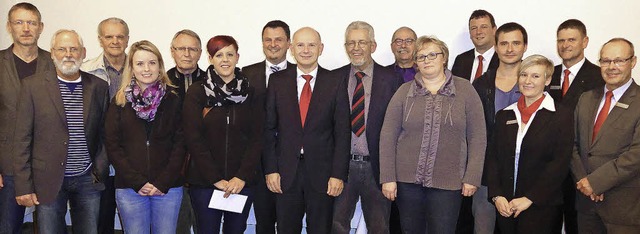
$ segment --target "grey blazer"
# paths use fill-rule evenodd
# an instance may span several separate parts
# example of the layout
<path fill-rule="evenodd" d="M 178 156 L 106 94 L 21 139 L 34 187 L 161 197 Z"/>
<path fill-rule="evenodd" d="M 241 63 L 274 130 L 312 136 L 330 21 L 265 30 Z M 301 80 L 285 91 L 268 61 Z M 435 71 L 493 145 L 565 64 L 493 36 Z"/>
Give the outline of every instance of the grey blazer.
<path fill-rule="evenodd" d="M 600 102 L 604 94 L 603 87 L 601 86 L 585 93 L 581 96 L 575 110 L 575 145 L 571 165 L 572 172 L 577 180 L 587 177 L 593 189 L 595 194 L 604 194 L 604 201 L 595 203 L 581 193 L 577 193 L 576 208 L 580 211 L 586 211 L 594 208 L 606 223 L 625 225 L 640 225 L 640 164 L 640 87 L 634 81 L 610 112 L 599 133 L 592 142 L 593 127 Z"/>
<path fill-rule="evenodd" d="M 12 165 L 12 156 L 11 152 L 13 147 L 16 116 L 16 108 L 21 82 L 18 75 L 14 61 L 13 52 L 13 44 L 6 49 L 0 51 L 0 175 L 14 175 Z M 42 72 L 49 66 L 53 66 L 50 53 L 42 49 L 38 49 L 37 66 L 36 73 Z"/>
<path fill-rule="evenodd" d="M 67 143 L 69 139 L 66 118 L 58 81 L 55 68 L 51 67 L 45 71 L 23 79 L 17 111 L 14 170 L 15 172 L 16 196 L 35 193 L 42 204 L 54 202 L 63 182 L 67 153 Z M 85 133 L 90 156 L 93 162 L 93 167 L 91 171 L 97 189 L 104 190 L 103 179 L 108 175 L 108 162 L 103 144 L 104 140 L 104 121 L 108 103 L 108 86 L 106 82 L 95 76 L 81 71 L 83 90 L 83 112 Z"/>

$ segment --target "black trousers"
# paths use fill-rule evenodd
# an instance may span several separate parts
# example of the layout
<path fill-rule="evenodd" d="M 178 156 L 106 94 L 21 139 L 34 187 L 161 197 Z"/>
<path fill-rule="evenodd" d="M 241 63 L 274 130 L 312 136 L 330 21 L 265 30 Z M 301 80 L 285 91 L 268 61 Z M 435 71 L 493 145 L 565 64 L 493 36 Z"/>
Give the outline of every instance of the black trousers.
<path fill-rule="evenodd" d="M 310 234 L 326 234 L 331 232 L 333 205 L 334 198 L 326 194 L 326 191 L 319 192 L 314 190 L 310 182 L 306 180 L 305 175 L 312 172 L 305 171 L 304 160 L 301 160 L 298 164 L 296 175 L 292 187 L 277 196 L 277 208 L 278 234 L 300 234 L 302 231 L 302 220 L 306 212 L 306 221 L 307 225 L 306 232 Z"/>
<path fill-rule="evenodd" d="M 561 215 L 561 206 L 543 206 L 541 207 L 533 205 L 521 213 L 517 218 L 509 217 L 503 217 L 496 211 L 497 226 L 501 234 L 524 234 L 559 233 L 552 230 L 554 229 L 553 225 Z"/>
<path fill-rule="evenodd" d="M 114 219 L 116 211 L 115 192 L 114 180 L 114 176 L 108 176 L 104 183 L 105 189 L 102 193 L 100 201 L 100 208 L 98 222 L 98 233 L 103 234 L 114 234 Z"/>
<path fill-rule="evenodd" d="M 267 187 L 265 179 L 261 167 L 256 174 L 254 189 L 254 212 L 256 220 L 256 234 L 275 234 L 275 227 L 277 214 L 276 213 L 276 194 L 270 191 Z"/>

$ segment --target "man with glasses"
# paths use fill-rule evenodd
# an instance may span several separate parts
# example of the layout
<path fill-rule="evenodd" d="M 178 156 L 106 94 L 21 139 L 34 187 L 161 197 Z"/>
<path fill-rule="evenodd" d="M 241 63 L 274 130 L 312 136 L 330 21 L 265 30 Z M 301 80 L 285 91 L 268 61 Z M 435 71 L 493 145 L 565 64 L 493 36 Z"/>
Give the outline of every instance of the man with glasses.
<path fill-rule="evenodd" d="M 397 29 L 392 36 L 391 47 L 392 52 L 395 58 L 395 62 L 387 67 L 393 68 L 395 72 L 403 78 L 404 82 L 407 82 L 413 80 L 417 71 L 416 70 L 414 61 L 413 54 L 415 50 L 415 43 L 417 36 L 415 31 L 408 27 L 404 26 Z M 396 212 L 391 211 L 393 217 L 393 213 L 397 213 L 397 207 L 395 207 Z"/>
<path fill-rule="evenodd" d="M 351 143 L 350 152 L 349 175 L 341 195 L 336 198 L 334 205 L 332 233 L 343 234 L 349 233 L 351 229 L 351 222 L 358 200 L 360 199 L 368 233 L 389 233 L 389 227 L 390 201 L 383 196 L 379 180 L 379 147 L 380 133 L 388 103 L 399 86 L 403 83 L 401 79 L 392 69 L 383 67 L 376 63 L 371 56 L 377 46 L 375 39 L 374 29 L 368 23 L 360 21 L 354 21 L 346 28 L 345 43 L 345 49 L 351 63 L 333 71 L 345 80 L 351 106 Z"/>
<path fill-rule="evenodd" d="M 472 82 L 483 74 L 489 69 L 494 69 L 498 67 L 498 60 L 494 50 L 495 41 L 494 37 L 496 30 L 496 25 L 495 20 L 492 14 L 484 10 L 475 10 L 471 15 L 468 22 L 469 35 L 474 45 L 474 48 L 457 56 L 451 68 L 453 75 L 468 79 Z"/>
<path fill-rule="evenodd" d="M 183 98 L 189 87 L 193 83 L 204 79 L 205 75 L 205 72 L 199 68 L 198 63 L 202 53 L 201 40 L 199 36 L 191 30 L 185 29 L 176 33 L 173 38 L 171 44 L 171 55 L 175 62 L 176 66 L 167 71 L 167 73 L 172 83 L 178 87 L 177 91 L 180 97 Z"/>
<path fill-rule="evenodd" d="M 573 112 L 580 96 L 584 92 L 605 85 L 600 72 L 600 68 L 589 61 L 584 55 L 584 50 L 587 46 L 589 42 L 585 25 L 580 21 L 576 19 L 569 19 L 560 24 L 557 30 L 557 50 L 558 54 L 562 59 L 562 64 L 555 66 L 554 72 L 552 76 L 549 93 L 557 103 L 561 103 L 561 107 Z M 577 215 L 575 207 L 575 202 L 576 192 L 574 180 L 568 173 L 563 184 L 564 202 L 562 208 L 563 218 L 557 219 L 555 229 L 559 233 L 562 229 L 564 220 L 564 231 L 568 234 L 578 234 L 577 219 Z"/>
<path fill-rule="evenodd" d="M 605 85 L 586 92 L 580 97 L 575 110 L 575 122 L 576 140 L 571 165 L 572 172 L 577 182 L 575 187 L 579 190 L 576 200 L 579 233 L 640 233 L 640 159 L 638 155 L 640 151 L 640 87 L 632 80 L 632 71 L 637 61 L 632 43 L 625 38 L 613 38 L 604 44 L 600 52 L 600 69 Z"/>
<path fill-rule="evenodd" d="M 86 61 L 81 65 L 81 70 L 105 80 L 109 86 L 109 98 L 112 99 L 119 88 L 126 61 L 126 55 L 125 50 L 128 46 L 129 34 L 129 29 L 127 24 L 123 19 L 112 17 L 114 18 L 108 18 L 100 22 L 98 26 L 98 39 L 103 50 L 101 54 L 95 58 Z M 114 218 L 116 209 L 114 179 L 115 175 L 115 171 L 111 165 L 109 168 L 109 176 L 104 183 L 106 187 L 101 198 L 99 225 L 99 233 L 110 234 L 114 232 Z"/>
<path fill-rule="evenodd" d="M 29 206 L 37 206 L 38 233 L 66 233 L 65 216 L 68 204 L 71 209 L 72 233 L 97 234 L 101 192 L 104 188 L 103 182 L 108 173 L 108 160 L 103 144 L 104 120 L 108 103 L 108 86 L 106 82 L 97 77 L 79 70 L 85 51 L 81 38 L 75 31 L 62 29 L 53 34 L 50 53 L 56 67 L 50 66 L 42 72 L 23 80 L 16 115 L 16 141 L 14 151 L 14 160 L 16 191 L 15 198 L 20 205 Z"/>
<path fill-rule="evenodd" d="M 290 44 L 290 28 L 286 23 L 280 20 L 274 20 L 269 22 L 262 28 L 262 46 L 265 60 L 242 68 L 242 72 L 249 78 L 250 83 L 255 89 L 258 96 L 265 95 L 271 74 L 295 66 L 286 60 L 286 54 Z M 256 234 L 275 234 L 276 214 L 276 195 L 267 188 L 262 162 L 257 167 L 257 175 L 255 181 L 254 212 L 256 220 Z"/>
<path fill-rule="evenodd" d="M 13 44 L 6 49 L 0 51 L 0 137 L 1 141 L 0 146 L 0 232 L 17 234 L 21 232 L 21 226 L 23 222 L 25 207 L 19 206 L 15 199 L 15 190 L 12 149 L 13 145 L 16 116 L 16 108 L 21 82 L 24 78 L 43 71 L 48 67 L 52 67 L 50 53 L 39 48 L 37 43 L 44 26 L 41 20 L 41 15 L 38 9 L 30 3 L 23 2 L 13 5 L 8 13 L 8 19 L 6 27 L 13 40 Z"/>

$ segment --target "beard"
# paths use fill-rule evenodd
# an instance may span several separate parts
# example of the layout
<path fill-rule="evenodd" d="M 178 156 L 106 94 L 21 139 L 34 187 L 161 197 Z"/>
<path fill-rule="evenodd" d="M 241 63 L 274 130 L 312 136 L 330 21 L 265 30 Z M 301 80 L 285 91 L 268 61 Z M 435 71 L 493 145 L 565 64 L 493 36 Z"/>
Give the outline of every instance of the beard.
<path fill-rule="evenodd" d="M 62 74 L 67 75 L 71 75 L 75 74 L 79 71 L 81 63 L 82 62 L 80 62 L 73 58 L 63 58 L 62 61 L 55 59 L 53 59 L 54 63 L 56 67 Z M 66 62 L 73 62 L 73 65 L 67 65 L 63 64 Z"/>
<path fill-rule="evenodd" d="M 366 59 L 364 58 L 352 58 L 350 57 L 349 59 L 352 65 L 355 66 L 361 66 L 365 64 L 366 63 Z"/>

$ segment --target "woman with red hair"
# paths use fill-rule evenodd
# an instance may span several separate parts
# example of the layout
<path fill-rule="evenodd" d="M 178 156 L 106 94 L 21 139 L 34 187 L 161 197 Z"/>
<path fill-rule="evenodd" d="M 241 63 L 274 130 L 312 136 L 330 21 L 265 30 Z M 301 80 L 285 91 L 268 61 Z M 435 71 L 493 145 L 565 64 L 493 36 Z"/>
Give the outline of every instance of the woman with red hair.
<path fill-rule="evenodd" d="M 264 117 L 263 105 L 264 97 L 256 96 L 255 89 L 249 84 L 248 79 L 236 66 L 239 58 L 238 45 L 234 38 L 229 36 L 215 36 L 208 41 L 207 49 L 211 66 L 207 68 L 205 80 L 195 83 L 189 88 L 184 101 L 184 121 L 185 139 L 190 157 L 187 180 L 191 185 L 190 192 L 198 233 L 220 233 L 221 218 L 224 217 L 223 233 L 243 233 L 246 228 L 246 224 L 253 198 L 252 191 L 248 186 L 253 178 L 262 150 L 262 137 Z M 234 193 L 249 196 L 241 214 L 209 208 L 208 205 L 214 190 L 221 190 L 226 198 Z"/>

